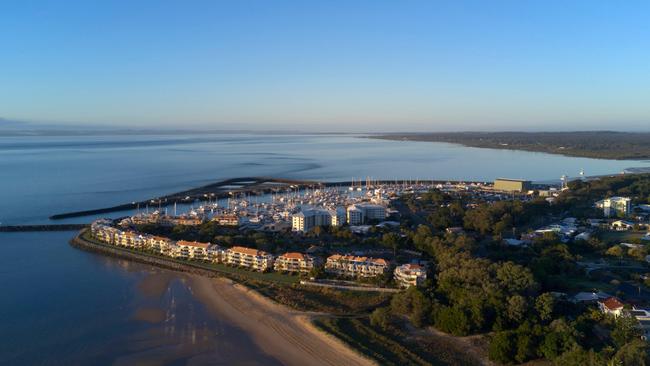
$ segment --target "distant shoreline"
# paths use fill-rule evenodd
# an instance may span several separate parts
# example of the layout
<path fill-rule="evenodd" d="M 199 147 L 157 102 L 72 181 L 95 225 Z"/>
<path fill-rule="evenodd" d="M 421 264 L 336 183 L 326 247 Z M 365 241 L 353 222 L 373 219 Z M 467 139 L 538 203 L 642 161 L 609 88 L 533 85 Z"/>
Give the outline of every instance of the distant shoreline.
<path fill-rule="evenodd" d="M 457 144 L 469 147 L 537 152 L 574 157 L 613 160 L 645 160 L 650 159 L 650 132 L 641 132 L 637 133 L 605 131 L 580 131 L 576 132 L 461 132 L 439 133 L 397 133 L 370 135 L 364 136 L 367 138 L 400 141 L 440 142 Z"/>

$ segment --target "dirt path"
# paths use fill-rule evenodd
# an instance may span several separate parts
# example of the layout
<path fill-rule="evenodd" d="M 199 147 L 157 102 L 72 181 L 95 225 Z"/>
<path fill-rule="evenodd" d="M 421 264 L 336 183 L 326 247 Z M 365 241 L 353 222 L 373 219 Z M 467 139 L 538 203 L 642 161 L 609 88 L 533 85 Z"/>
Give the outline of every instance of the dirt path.
<path fill-rule="evenodd" d="M 335 338 L 315 328 L 310 321 L 310 314 L 302 312 L 295 311 L 275 303 L 248 289 L 229 280 L 220 278 L 214 279 L 197 276 L 190 276 L 191 289 L 198 299 L 205 304 L 207 308 L 217 316 L 228 320 L 248 333 L 256 344 L 265 352 L 287 365 L 371 365 L 375 363 L 351 349 Z"/>

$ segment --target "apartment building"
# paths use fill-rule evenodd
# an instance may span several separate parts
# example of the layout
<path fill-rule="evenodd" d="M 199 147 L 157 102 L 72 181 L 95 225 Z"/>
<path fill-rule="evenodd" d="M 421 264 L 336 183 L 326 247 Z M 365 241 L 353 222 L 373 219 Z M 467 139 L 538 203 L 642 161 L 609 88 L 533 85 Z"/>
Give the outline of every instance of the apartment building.
<path fill-rule="evenodd" d="M 170 252 L 173 241 L 169 238 L 158 236 L 148 236 L 146 239 L 146 246 L 155 252 L 163 255 L 167 255 Z"/>
<path fill-rule="evenodd" d="M 317 262 L 315 258 L 309 255 L 296 252 L 288 252 L 276 258 L 274 264 L 274 268 L 276 271 L 293 272 L 307 273 L 313 269 L 317 264 Z"/>
<path fill-rule="evenodd" d="M 353 277 L 375 277 L 383 274 L 389 269 L 389 262 L 380 258 L 365 257 L 346 255 L 335 254 L 327 258 L 325 269 L 327 272 L 339 275 Z"/>
<path fill-rule="evenodd" d="M 349 225 L 361 225 L 366 223 L 370 221 L 380 221 L 386 219 L 386 208 L 380 205 L 365 203 L 360 203 L 358 204 L 350 205 L 347 209 L 347 221 Z"/>
<path fill-rule="evenodd" d="M 421 265 L 417 264 L 405 264 L 396 267 L 394 271 L 394 278 L 397 283 L 402 287 L 419 286 L 426 280 L 427 276 L 427 272 L 425 267 Z"/>
<path fill-rule="evenodd" d="M 314 228 L 318 226 L 330 226 L 332 223 L 332 217 L 329 211 L 321 209 L 308 209 L 310 210 L 305 210 L 293 215 L 292 218 L 292 231 L 299 232 L 307 232 Z"/>
<path fill-rule="evenodd" d="M 225 263 L 232 265 L 238 266 L 260 271 L 265 271 L 273 268 L 274 257 L 270 254 L 256 249 L 238 246 L 234 246 L 226 251 L 226 258 Z"/>
<path fill-rule="evenodd" d="M 176 242 L 176 244 L 180 249 L 179 253 L 181 254 L 177 257 L 184 259 L 203 260 L 208 260 L 208 250 L 211 244 L 209 243 L 197 242 L 195 241 L 193 242 L 181 240 Z"/>
<path fill-rule="evenodd" d="M 212 221 L 216 222 L 220 225 L 229 226 L 237 226 L 240 224 L 238 216 L 233 214 L 222 214 L 224 215 L 220 215 L 213 217 Z"/>
<path fill-rule="evenodd" d="M 604 216 L 609 217 L 625 217 L 631 215 L 631 198 L 627 197 L 610 197 L 597 202 L 596 205 L 599 208 L 603 209 Z"/>

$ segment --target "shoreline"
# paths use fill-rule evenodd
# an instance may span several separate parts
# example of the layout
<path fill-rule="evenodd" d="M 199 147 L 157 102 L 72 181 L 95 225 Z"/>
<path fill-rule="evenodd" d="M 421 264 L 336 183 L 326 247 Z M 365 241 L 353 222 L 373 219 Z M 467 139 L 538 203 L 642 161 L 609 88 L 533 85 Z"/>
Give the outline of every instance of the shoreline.
<path fill-rule="evenodd" d="M 79 249 L 151 265 L 167 270 L 180 272 L 179 276 L 187 277 L 191 283 L 192 295 L 207 308 L 210 313 L 217 317 L 226 319 L 231 323 L 245 331 L 264 352 L 287 365 L 355 365 L 362 366 L 377 364 L 373 361 L 335 337 L 319 329 L 310 322 L 314 316 L 329 316 L 329 314 L 310 313 L 291 309 L 240 284 L 218 272 L 200 268 L 189 263 L 184 264 L 124 250 L 120 248 L 113 248 L 90 242 L 83 238 L 84 228 L 69 243 Z"/>
<path fill-rule="evenodd" d="M 334 337 L 316 328 L 310 321 L 316 314 L 294 310 L 279 304 L 268 298 L 231 280 L 222 277 L 210 278 L 194 275 L 189 275 L 193 295 L 214 315 L 227 320 L 245 331 L 264 352 L 287 365 L 377 365 L 374 361 L 367 358 Z"/>
<path fill-rule="evenodd" d="M 404 142 L 417 142 L 444 143 L 457 145 L 466 147 L 484 149 L 519 151 L 526 152 L 541 153 L 568 157 L 601 160 L 630 161 L 641 161 L 650 159 L 650 155 L 629 156 L 624 154 L 611 156 L 605 155 L 591 155 L 587 150 L 574 150 L 555 148 L 550 147 L 544 148 L 532 145 L 527 145 L 523 146 L 517 145 L 504 145 L 496 143 L 478 143 L 471 141 L 456 139 L 430 138 L 427 133 L 406 133 L 402 134 L 388 134 L 370 135 L 362 136 L 362 138 L 391 141 Z"/>

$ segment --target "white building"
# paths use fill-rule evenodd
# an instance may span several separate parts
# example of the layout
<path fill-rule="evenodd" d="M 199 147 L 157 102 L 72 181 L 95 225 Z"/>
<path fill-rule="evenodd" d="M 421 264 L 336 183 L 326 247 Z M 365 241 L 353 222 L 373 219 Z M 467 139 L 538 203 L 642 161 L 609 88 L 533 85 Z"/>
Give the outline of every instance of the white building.
<path fill-rule="evenodd" d="M 615 317 L 617 317 L 621 315 L 624 308 L 624 304 L 614 297 L 610 297 L 606 299 L 597 303 L 602 313 L 612 315 Z"/>
<path fill-rule="evenodd" d="M 226 254 L 225 263 L 260 271 L 265 271 L 273 268 L 274 257 L 270 254 L 256 249 L 238 246 L 227 249 Z"/>
<path fill-rule="evenodd" d="M 403 264 L 403 265 L 396 267 L 394 271 L 394 278 L 397 283 L 402 287 L 406 287 L 415 286 L 421 285 L 427 278 L 427 272 L 425 267 L 421 265 L 417 264 Z"/>
<path fill-rule="evenodd" d="M 332 223 L 332 217 L 329 211 L 321 209 L 308 209 L 300 212 L 292 216 L 292 231 L 301 232 L 307 232 L 315 227 L 320 226 L 330 226 Z"/>
<path fill-rule="evenodd" d="M 180 240 L 175 243 L 180 249 L 180 253 L 179 257 L 185 259 L 204 260 L 208 260 L 208 250 L 211 244 L 193 241 L 195 242 Z"/>
<path fill-rule="evenodd" d="M 331 218 L 331 226 L 341 226 L 345 224 L 347 220 L 347 216 L 345 208 L 341 207 L 337 207 L 336 210 L 331 210 L 329 211 Z"/>
<path fill-rule="evenodd" d="M 315 258 L 309 255 L 295 252 L 288 252 L 276 258 L 274 264 L 274 268 L 276 271 L 295 272 L 307 273 L 312 270 L 317 263 L 316 262 Z"/>
<path fill-rule="evenodd" d="M 606 217 L 624 217 L 630 215 L 631 211 L 631 199 L 627 197 L 610 197 L 596 203 L 596 207 L 603 209 L 603 212 Z"/>
<path fill-rule="evenodd" d="M 380 205 L 364 203 L 360 203 L 352 205 L 347 208 L 347 220 L 348 224 L 353 225 L 360 225 L 370 221 L 378 220 L 381 221 L 386 218 L 386 208 Z"/>
<path fill-rule="evenodd" d="M 373 277 L 384 274 L 389 269 L 389 262 L 380 258 L 376 258 L 352 256 L 335 254 L 327 258 L 325 269 L 328 272 L 340 275 L 354 277 Z"/>

